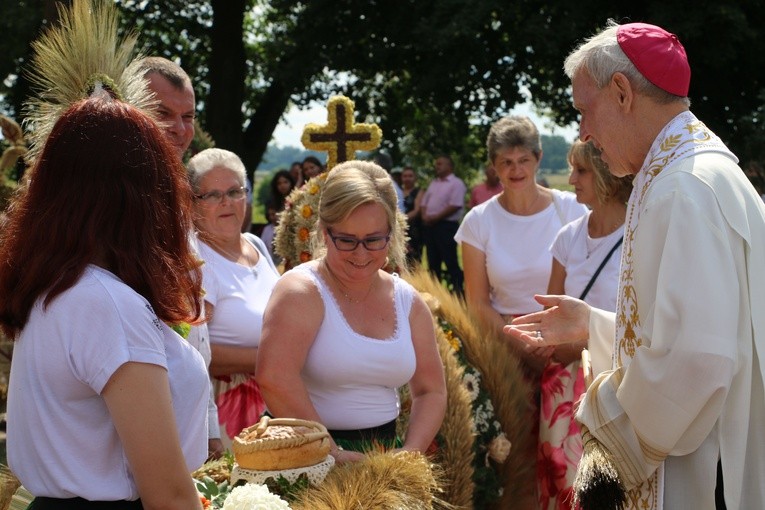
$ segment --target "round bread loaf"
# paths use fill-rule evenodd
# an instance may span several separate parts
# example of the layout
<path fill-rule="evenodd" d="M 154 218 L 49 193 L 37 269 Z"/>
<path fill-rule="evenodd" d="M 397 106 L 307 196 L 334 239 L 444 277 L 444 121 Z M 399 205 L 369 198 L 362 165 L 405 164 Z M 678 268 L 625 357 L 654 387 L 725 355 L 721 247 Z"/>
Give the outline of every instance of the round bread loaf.
<path fill-rule="evenodd" d="M 330 435 L 322 424 L 313 421 L 287 418 L 270 418 L 264 415 L 258 423 L 243 430 L 233 441 L 233 452 L 239 468 L 263 471 L 274 471 L 312 466 L 324 460 L 328 455 L 330 448 Z"/>

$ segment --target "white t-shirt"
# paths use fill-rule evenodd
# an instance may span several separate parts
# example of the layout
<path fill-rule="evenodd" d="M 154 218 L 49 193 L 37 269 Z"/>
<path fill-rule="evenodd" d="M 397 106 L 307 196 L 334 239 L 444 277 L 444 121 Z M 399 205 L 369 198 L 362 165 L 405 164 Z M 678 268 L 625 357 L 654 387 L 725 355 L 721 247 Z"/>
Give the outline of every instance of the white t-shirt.
<path fill-rule="evenodd" d="M 554 202 L 541 212 L 526 217 L 507 212 L 499 203 L 497 195 L 470 210 L 464 219 L 454 239 L 459 243 L 466 243 L 482 251 L 486 257 L 486 266 L 490 287 L 490 297 L 493 309 L 502 314 L 523 314 L 541 310 L 541 306 L 533 298 L 534 294 L 545 294 L 548 286 L 552 261 L 550 247 L 561 227 L 586 213 L 588 208 L 577 202 L 573 193 L 552 189 Z"/>
<path fill-rule="evenodd" d="M 396 320 L 396 329 L 392 337 L 387 339 L 375 339 L 356 333 L 347 322 L 331 292 L 311 264 L 303 264 L 292 269 L 309 275 L 319 289 L 324 305 L 324 317 L 305 361 L 302 376 L 311 401 L 325 426 L 330 429 L 339 430 L 365 429 L 382 425 L 397 418 L 400 410 L 397 388 L 408 383 L 415 371 L 416 361 L 409 320 L 415 289 L 394 274 L 394 292 Z"/>
<path fill-rule="evenodd" d="M 139 496 L 128 461 L 106 405 L 100 393 L 118 368 L 128 362 L 150 363 L 167 368 L 175 417 L 187 469 L 191 471 L 199 467 L 207 456 L 207 435 L 206 419 L 209 385 L 205 364 L 198 352 L 158 318 L 147 301 L 109 272 L 94 266 L 88 266 L 79 280 L 70 288 L 58 296 L 44 309 L 40 298 L 32 308 L 29 319 L 14 347 L 8 402 L 8 466 L 33 495 L 61 498 L 81 497 L 90 500 L 135 500 Z M 142 413 L 150 413 L 152 409 L 136 409 L 136 419 L 140 419 Z"/>
<path fill-rule="evenodd" d="M 211 361 L 211 351 L 208 328 L 206 323 L 196 325 L 191 325 L 186 340 L 201 353 L 207 368 Z M 210 439 L 216 438 L 220 438 L 220 433 L 218 427 L 218 416 L 213 389 L 211 385 L 210 392 L 210 396 L 208 400 L 208 431 L 210 435 Z M 193 252 L 197 257 L 201 259 L 199 252 L 199 243 L 195 232 L 191 232 L 189 236 L 189 242 Z M 201 319 L 205 320 L 204 308 L 201 309 Z"/>
<path fill-rule="evenodd" d="M 281 261 L 279 257 L 275 254 L 274 249 L 275 229 L 275 225 L 271 223 L 267 223 L 264 227 L 261 233 L 260 238 L 263 242 L 267 249 L 270 256 L 275 263 L 280 263 Z"/>
<path fill-rule="evenodd" d="M 211 360 L 211 350 L 208 331 L 207 324 L 203 324 L 196 326 L 191 326 L 186 341 L 200 352 L 206 367 L 209 367 Z M 213 389 L 211 384 L 210 391 L 210 395 L 208 399 L 208 412 L 207 416 L 208 424 L 208 431 L 210 439 L 215 439 L 220 438 L 220 434 L 218 426 L 218 414 Z"/>
<path fill-rule="evenodd" d="M 264 310 L 279 276 L 263 242 L 253 234 L 245 234 L 245 238 L 256 247 L 260 256 L 255 268 L 249 268 L 225 258 L 204 242 L 199 241 L 199 252 L 205 262 L 202 267 L 203 277 L 204 299 L 215 307 L 208 324 L 211 343 L 241 347 L 257 347 L 260 341 Z"/>
<path fill-rule="evenodd" d="M 566 225 L 561 229 L 551 249 L 552 256 L 562 264 L 566 271 L 564 293 L 570 296 L 579 297 L 604 259 L 623 235 L 623 226 L 606 236 L 594 239 L 589 237 L 587 225 L 591 211 L 585 215 Z M 587 294 L 584 300 L 592 306 L 609 311 L 615 311 L 619 279 L 619 273 L 622 249 L 621 244 L 611 255 Z"/>

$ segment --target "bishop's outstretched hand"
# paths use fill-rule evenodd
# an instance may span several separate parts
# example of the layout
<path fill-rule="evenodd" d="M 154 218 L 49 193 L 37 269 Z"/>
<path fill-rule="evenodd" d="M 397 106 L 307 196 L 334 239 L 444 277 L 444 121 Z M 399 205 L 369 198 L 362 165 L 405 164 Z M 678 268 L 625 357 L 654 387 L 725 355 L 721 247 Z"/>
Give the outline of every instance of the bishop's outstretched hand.
<path fill-rule="evenodd" d="M 511 324 L 504 326 L 503 331 L 504 333 L 533 347 L 543 347 L 585 341 L 589 338 L 589 328 L 590 306 L 583 301 L 572 297 L 560 295 L 535 295 L 536 301 L 545 306 L 545 310 L 514 318 Z"/>

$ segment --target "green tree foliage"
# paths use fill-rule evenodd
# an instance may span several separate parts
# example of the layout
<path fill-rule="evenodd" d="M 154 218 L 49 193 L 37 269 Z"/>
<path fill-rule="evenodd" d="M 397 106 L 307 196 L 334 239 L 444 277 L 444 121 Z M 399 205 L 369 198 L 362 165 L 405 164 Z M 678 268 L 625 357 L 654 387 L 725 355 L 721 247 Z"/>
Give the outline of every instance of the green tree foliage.
<path fill-rule="evenodd" d="M 555 136 L 541 135 L 543 153 L 543 157 L 540 168 L 555 173 L 565 172 L 568 168 L 567 156 L 570 145 L 562 136 Z"/>
<path fill-rule="evenodd" d="M 609 16 L 621 21 L 646 21 L 659 24 L 678 34 L 688 51 L 693 73 L 690 93 L 694 111 L 746 161 L 765 157 L 762 114 L 765 103 L 765 69 L 753 56 L 765 53 L 765 38 L 761 31 L 765 16 L 759 0 L 720 0 L 700 9 L 659 1 L 616 3 L 603 0 L 509 2 L 502 0 L 371 0 L 365 3 L 352 0 L 117 0 L 124 15 L 124 27 L 139 30 L 144 52 L 174 58 L 189 72 L 197 89 L 200 120 L 217 145 L 240 153 L 251 172 L 261 162 L 275 127 L 290 104 L 306 105 L 315 99 L 323 103 L 331 94 L 344 93 L 356 101 L 357 120 L 377 122 L 383 128 L 385 148 L 398 164 L 429 166 L 434 154 L 445 151 L 454 155 L 460 168 L 479 168 L 485 156 L 484 141 L 489 124 L 524 100 L 527 92 L 540 112 L 563 124 L 577 120 L 570 103 L 569 82 L 561 70 L 563 59 L 576 43 L 602 26 Z M 19 73 L 28 56 L 29 44 L 50 14 L 54 0 L 20 0 L 3 8 L 0 73 L 0 108 L 18 116 L 18 104 L 29 92 Z"/>
<path fill-rule="evenodd" d="M 57 17 L 56 0 L 26 0 L 12 1 L 8 0 L 3 3 L 0 9 L 0 55 L 4 56 L 0 60 L 0 112 L 4 113 L 13 118 L 20 120 L 23 104 L 30 92 L 24 71 L 27 62 L 31 59 L 32 53 L 30 43 L 40 32 L 47 25 L 56 21 Z M 65 5 L 69 2 L 59 2 Z"/>
<path fill-rule="evenodd" d="M 307 156 L 311 155 L 316 157 L 322 162 L 326 157 L 326 153 L 305 150 L 302 146 L 300 147 L 289 146 L 281 147 L 273 144 L 269 144 L 268 148 L 261 161 L 261 165 L 257 169 L 265 171 L 288 170 L 293 162 L 302 162 Z M 358 157 L 362 157 L 361 153 Z"/>
<path fill-rule="evenodd" d="M 702 8 L 690 8 L 690 4 L 679 2 L 665 2 L 653 1 L 624 3 L 595 0 L 576 4 L 571 7 L 598 14 L 582 25 L 575 21 L 578 37 L 583 37 L 603 25 L 605 19 L 610 16 L 620 22 L 641 21 L 657 24 L 678 35 L 687 52 L 692 72 L 689 96 L 692 102 L 691 110 L 727 143 L 743 162 L 765 159 L 765 139 L 762 135 L 765 110 L 765 67 L 761 63 L 765 48 L 765 37 L 761 28 L 765 22 L 765 13 L 761 0 L 723 0 L 704 4 Z M 556 117 L 561 118 L 560 111 L 552 110 Z"/>

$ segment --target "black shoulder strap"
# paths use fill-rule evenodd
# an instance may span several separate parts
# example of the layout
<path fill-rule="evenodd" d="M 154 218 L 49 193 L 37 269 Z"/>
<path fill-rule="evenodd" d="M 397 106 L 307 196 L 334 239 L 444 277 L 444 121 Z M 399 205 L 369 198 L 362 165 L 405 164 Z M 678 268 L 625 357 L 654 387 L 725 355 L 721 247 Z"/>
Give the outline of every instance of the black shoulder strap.
<path fill-rule="evenodd" d="M 605 257 L 593 275 L 585 288 L 579 298 L 579 299 L 584 300 L 586 296 L 602 270 L 618 247 L 622 244 L 623 240 L 623 236 L 619 238 L 619 239 Z"/>

